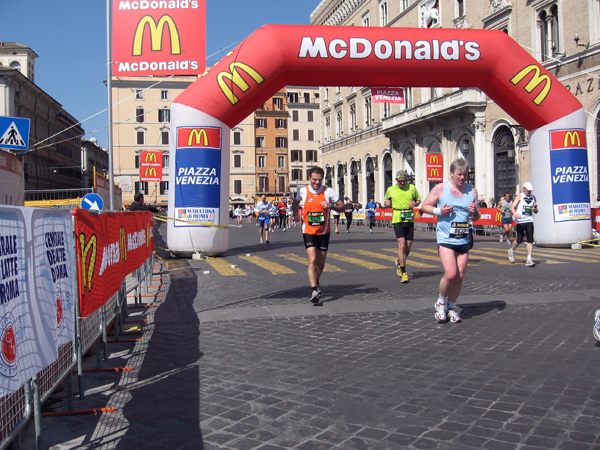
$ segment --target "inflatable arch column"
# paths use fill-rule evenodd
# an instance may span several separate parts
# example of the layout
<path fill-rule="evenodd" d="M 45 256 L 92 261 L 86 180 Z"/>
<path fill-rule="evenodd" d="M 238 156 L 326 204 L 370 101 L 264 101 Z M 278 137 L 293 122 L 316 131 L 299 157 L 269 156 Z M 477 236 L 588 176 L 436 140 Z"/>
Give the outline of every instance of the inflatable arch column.
<path fill-rule="evenodd" d="M 170 171 L 169 214 L 167 237 L 169 249 L 176 254 L 186 257 L 198 251 L 213 256 L 228 250 L 229 131 L 285 85 L 325 86 L 420 87 L 478 87 L 531 133 L 530 145 L 532 170 L 531 179 L 541 212 L 535 218 L 537 241 L 543 244 L 564 245 L 591 238 L 591 221 L 584 111 L 578 100 L 514 41 L 503 32 L 490 30 L 422 29 L 265 25 L 254 33 L 177 97 L 172 106 L 171 153 L 174 163 Z"/>

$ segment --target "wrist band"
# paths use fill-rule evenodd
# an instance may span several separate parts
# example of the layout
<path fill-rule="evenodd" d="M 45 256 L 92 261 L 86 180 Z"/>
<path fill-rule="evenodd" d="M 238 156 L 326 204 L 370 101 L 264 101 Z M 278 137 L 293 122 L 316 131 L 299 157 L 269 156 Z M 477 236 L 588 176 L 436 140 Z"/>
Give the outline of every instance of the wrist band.
<path fill-rule="evenodd" d="M 441 208 L 439 207 L 434 207 L 433 210 L 433 214 L 438 216 L 442 215 Z"/>

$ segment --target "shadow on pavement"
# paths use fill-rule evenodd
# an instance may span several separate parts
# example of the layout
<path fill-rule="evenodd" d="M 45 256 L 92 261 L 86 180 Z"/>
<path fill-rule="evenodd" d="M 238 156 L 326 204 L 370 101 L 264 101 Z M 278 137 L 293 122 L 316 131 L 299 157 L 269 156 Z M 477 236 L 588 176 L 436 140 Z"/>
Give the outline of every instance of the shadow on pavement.
<path fill-rule="evenodd" d="M 459 303 L 457 305 L 461 310 L 460 315 L 461 319 L 466 320 L 488 313 L 492 311 L 501 311 L 505 309 L 507 305 L 505 301 L 490 301 L 492 302 L 480 303 L 473 303 L 471 304 L 467 303 L 463 304 Z"/>

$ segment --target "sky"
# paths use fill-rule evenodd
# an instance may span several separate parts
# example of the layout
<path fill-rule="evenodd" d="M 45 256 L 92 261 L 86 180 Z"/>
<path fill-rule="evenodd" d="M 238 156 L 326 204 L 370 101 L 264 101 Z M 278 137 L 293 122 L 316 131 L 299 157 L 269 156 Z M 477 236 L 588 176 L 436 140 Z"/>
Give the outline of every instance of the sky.
<path fill-rule="evenodd" d="M 61 104 L 65 110 L 82 123 L 82 127 L 86 132 L 85 139 L 97 138 L 100 146 L 107 147 L 107 93 L 105 83 L 107 77 L 106 0 L 0 0 L 2 23 L 0 27 L 0 41 L 15 42 L 29 47 L 38 55 L 35 66 L 35 83 L 49 95 Z M 320 0 L 206 0 L 206 67 L 211 66 L 263 24 L 310 24 L 310 14 L 319 6 Z"/>

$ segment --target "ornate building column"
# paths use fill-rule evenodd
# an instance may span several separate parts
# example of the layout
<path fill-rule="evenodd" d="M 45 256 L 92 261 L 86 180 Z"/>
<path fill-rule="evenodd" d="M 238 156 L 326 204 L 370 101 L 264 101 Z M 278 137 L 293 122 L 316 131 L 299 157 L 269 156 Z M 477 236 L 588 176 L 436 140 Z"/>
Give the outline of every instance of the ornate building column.
<path fill-rule="evenodd" d="M 490 152 L 486 152 L 485 133 L 486 126 L 485 113 L 476 113 L 473 125 L 475 133 L 474 141 L 475 165 L 475 183 L 479 195 L 487 199 L 493 194 L 493 176 L 494 172 L 493 161 L 493 156 Z"/>

